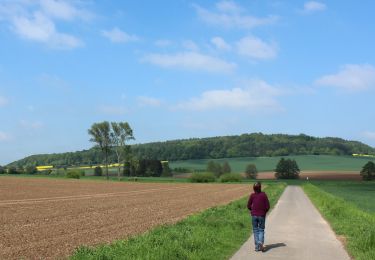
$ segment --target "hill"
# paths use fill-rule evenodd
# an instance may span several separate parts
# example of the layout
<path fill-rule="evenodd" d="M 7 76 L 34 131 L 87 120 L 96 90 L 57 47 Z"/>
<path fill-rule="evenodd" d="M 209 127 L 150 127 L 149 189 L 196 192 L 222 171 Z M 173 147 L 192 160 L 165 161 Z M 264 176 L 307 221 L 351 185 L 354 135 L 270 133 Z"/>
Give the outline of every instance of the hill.
<path fill-rule="evenodd" d="M 322 138 L 314 137 L 302 134 L 298 135 L 274 134 L 267 135 L 260 133 L 252 133 L 233 136 L 224 136 L 216 137 L 187 139 L 131 145 L 132 154 L 137 158 L 167 160 L 171 161 L 197 159 L 211 159 L 224 158 L 274 156 L 301 155 L 352 155 L 353 153 L 362 154 L 375 154 L 375 149 L 365 144 L 355 141 L 348 141 L 340 138 L 328 137 Z M 9 166 L 42 165 L 53 165 L 57 166 L 74 165 L 91 165 L 103 163 L 103 158 L 101 153 L 96 147 L 92 149 L 74 152 L 54 154 L 47 154 L 33 155 L 11 163 Z M 110 162 L 115 162 L 114 154 L 110 156 Z"/>

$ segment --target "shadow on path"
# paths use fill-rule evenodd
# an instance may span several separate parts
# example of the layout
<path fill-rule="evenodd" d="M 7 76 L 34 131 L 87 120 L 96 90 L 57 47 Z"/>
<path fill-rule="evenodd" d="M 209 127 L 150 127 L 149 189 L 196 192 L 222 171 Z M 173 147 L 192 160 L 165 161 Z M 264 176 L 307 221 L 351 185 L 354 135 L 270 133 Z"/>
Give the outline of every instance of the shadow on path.
<path fill-rule="evenodd" d="M 270 244 L 265 246 L 265 251 L 263 252 L 266 252 L 272 249 L 280 247 L 284 247 L 287 245 L 284 243 L 273 243 L 275 244 Z"/>

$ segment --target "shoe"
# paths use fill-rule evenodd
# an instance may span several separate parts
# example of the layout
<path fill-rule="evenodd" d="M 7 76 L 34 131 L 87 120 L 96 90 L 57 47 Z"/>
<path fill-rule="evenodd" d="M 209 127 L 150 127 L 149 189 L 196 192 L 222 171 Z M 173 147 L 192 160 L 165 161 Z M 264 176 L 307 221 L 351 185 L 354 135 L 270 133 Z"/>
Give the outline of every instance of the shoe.
<path fill-rule="evenodd" d="M 262 244 L 260 244 L 259 247 L 259 251 L 264 252 L 266 251 L 266 247 Z"/>

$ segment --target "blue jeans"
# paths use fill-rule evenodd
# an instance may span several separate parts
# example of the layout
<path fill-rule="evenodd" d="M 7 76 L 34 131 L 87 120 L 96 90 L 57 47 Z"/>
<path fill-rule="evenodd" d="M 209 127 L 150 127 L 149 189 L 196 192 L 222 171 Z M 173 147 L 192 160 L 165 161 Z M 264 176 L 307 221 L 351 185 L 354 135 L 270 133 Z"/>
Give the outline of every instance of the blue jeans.
<path fill-rule="evenodd" d="M 265 221 L 265 217 L 257 216 L 252 216 L 252 221 L 253 231 L 255 246 L 255 250 L 258 251 L 260 250 L 260 245 L 263 245 L 264 243 L 264 237 Z"/>

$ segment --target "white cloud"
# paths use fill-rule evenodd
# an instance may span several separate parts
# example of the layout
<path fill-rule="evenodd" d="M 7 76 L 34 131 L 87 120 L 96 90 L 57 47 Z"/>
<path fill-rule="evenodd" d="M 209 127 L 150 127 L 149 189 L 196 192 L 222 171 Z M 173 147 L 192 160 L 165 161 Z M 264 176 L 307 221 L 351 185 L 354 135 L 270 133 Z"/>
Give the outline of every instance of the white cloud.
<path fill-rule="evenodd" d="M 308 1 L 310 2 L 305 2 L 304 7 L 302 11 L 304 13 L 310 13 L 319 11 L 323 11 L 326 10 L 326 5 L 323 3 L 315 1 Z"/>
<path fill-rule="evenodd" d="M 214 72 L 223 72 L 227 73 L 232 71 L 236 68 L 236 64 L 231 62 L 227 62 L 221 59 L 214 57 L 202 54 L 195 52 L 181 52 L 174 54 L 149 54 L 143 57 L 142 61 L 162 67 L 167 68 L 177 68 L 182 69 L 203 71 Z"/>
<path fill-rule="evenodd" d="M 8 101 L 5 97 L 1 96 L 0 97 L 0 107 L 5 106 L 8 104 Z"/>
<path fill-rule="evenodd" d="M 248 29 L 259 26 L 271 24 L 275 23 L 278 19 L 278 16 L 269 15 L 271 16 L 261 18 L 248 15 L 245 15 L 240 12 L 242 9 L 237 5 L 233 2 L 229 1 L 223 1 L 216 4 L 216 11 L 211 11 L 202 7 L 198 5 L 192 5 L 196 10 L 198 17 L 207 24 L 226 27 L 227 28 L 233 28 Z"/>
<path fill-rule="evenodd" d="M 56 20 L 67 21 L 72 22 L 75 18 L 85 19 L 89 16 L 88 12 L 73 5 L 72 1 L 41 0 L 39 1 L 9 1 L 2 4 L 0 2 L 0 14 L 1 20 L 10 24 L 10 27 L 14 33 L 24 39 L 37 42 L 44 44 L 53 49 L 72 49 L 83 46 L 83 42 L 77 37 L 68 33 L 62 32 L 57 29 Z"/>
<path fill-rule="evenodd" d="M 161 100 L 160 100 L 156 98 L 143 96 L 139 96 L 141 97 L 138 97 L 138 104 L 142 106 L 148 106 L 157 107 L 161 105 Z"/>
<path fill-rule="evenodd" d="M 231 47 L 227 42 L 226 44 L 225 40 L 220 37 L 214 37 L 211 39 L 211 43 L 219 50 L 229 51 L 231 48 Z"/>
<path fill-rule="evenodd" d="M 228 1 L 224 0 L 216 3 L 216 7 L 219 11 L 224 12 L 232 12 L 237 13 L 243 11 L 243 9 L 238 5 L 234 2 L 232 1 Z"/>
<path fill-rule="evenodd" d="M 49 18 L 42 13 L 38 12 L 34 13 L 32 18 L 29 18 L 21 16 L 14 17 L 12 21 L 13 27 L 14 32 L 23 38 L 26 39 L 47 44 L 49 47 L 57 49 L 71 49 L 79 47 L 83 45 L 82 41 L 76 37 L 65 33 L 61 33 L 56 30 L 54 22 Z"/>
<path fill-rule="evenodd" d="M 156 41 L 155 40 L 155 45 L 159 47 L 167 47 L 173 44 L 172 43 L 170 40 L 162 39 L 161 39 Z"/>
<path fill-rule="evenodd" d="M 11 139 L 10 135 L 4 132 L 0 131 L 0 142 L 10 141 L 9 140 Z"/>
<path fill-rule="evenodd" d="M 199 111 L 217 109 L 223 109 L 244 110 L 252 112 L 264 111 L 265 112 L 280 110 L 281 108 L 276 99 L 277 96 L 281 95 L 281 91 L 277 88 L 261 80 L 249 80 L 244 87 L 225 90 L 212 90 L 203 92 L 199 97 L 195 97 L 185 102 L 180 103 L 175 107 L 179 109 L 195 110 Z"/>
<path fill-rule="evenodd" d="M 112 115 L 123 115 L 128 113 L 128 109 L 122 106 L 105 105 L 98 107 L 98 111 L 103 114 Z"/>
<path fill-rule="evenodd" d="M 182 45 L 184 48 L 190 51 L 198 51 L 199 49 L 198 45 L 193 41 L 191 40 L 187 40 L 183 42 Z"/>
<path fill-rule="evenodd" d="M 41 8 L 45 14 L 46 14 L 50 17 L 66 20 L 72 20 L 76 18 L 84 19 L 85 20 L 90 19 L 92 15 L 88 12 L 84 10 L 82 10 L 72 5 L 71 2 L 58 0 L 40 0 L 40 4 Z"/>
<path fill-rule="evenodd" d="M 325 86 L 330 86 L 334 87 L 348 91 L 361 91 L 366 90 L 370 88 L 375 88 L 375 67 L 371 65 L 367 64 L 357 65 L 359 64 L 348 64 L 341 67 L 340 71 L 336 74 L 326 75 L 316 80 L 314 84 Z"/>
<path fill-rule="evenodd" d="M 271 59 L 276 57 L 277 55 L 277 47 L 275 43 L 269 43 L 265 42 L 258 38 L 252 36 L 248 36 L 241 39 L 241 40 L 236 43 L 237 51 L 239 55 L 247 56 L 247 57 L 255 59 Z"/>
<path fill-rule="evenodd" d="M 116 43 L 124 43 L 137 41 L 140 39 L 135 35 L 130 35 L 116 27 L 112 28 L 114 29 L 108 30 L 104 30 L 101 32 L 102 36 L 103 36 L 109 39 L 111 42 Z"/>

